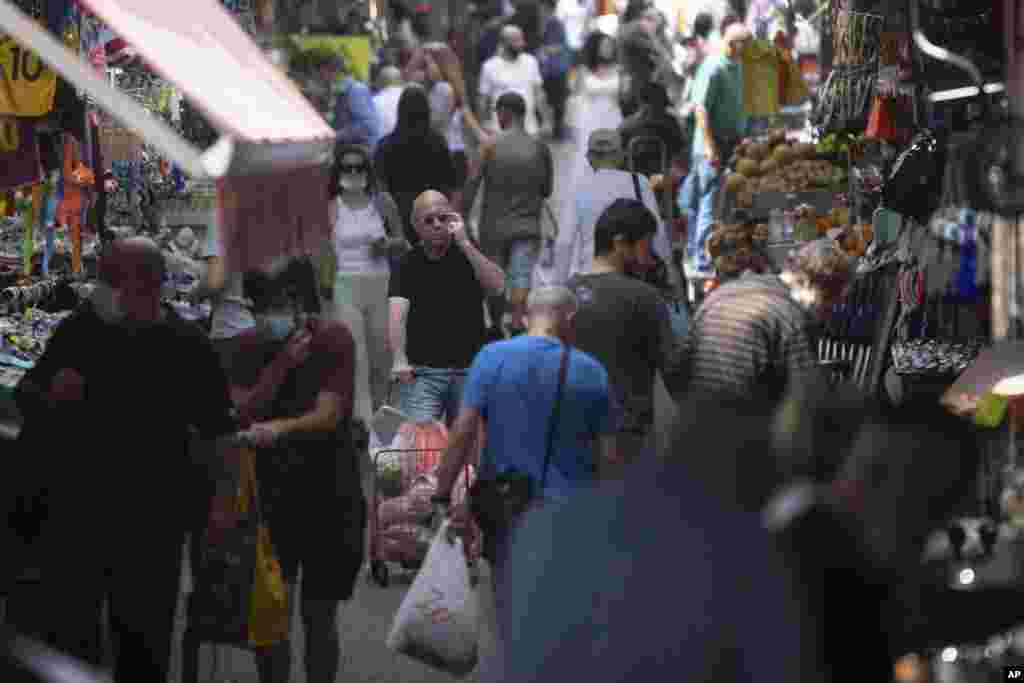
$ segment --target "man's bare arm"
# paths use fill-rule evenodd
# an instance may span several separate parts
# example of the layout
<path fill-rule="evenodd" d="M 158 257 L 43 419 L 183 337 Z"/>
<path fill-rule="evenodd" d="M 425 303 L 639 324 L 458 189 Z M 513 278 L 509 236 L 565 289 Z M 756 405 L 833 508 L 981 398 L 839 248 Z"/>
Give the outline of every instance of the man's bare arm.
<path fill-rule="evenodd" d="M 472 455 L 479 429 L 482 423 L 482 416 L 478 410 L 471 408 L 463 408 L 457 417 L 449 436 L 449 441 L 438 470 L 437 478 L 438 482 L 437 493 L 439 497 L 449 497 L 460 473 L 465 467 Z"/>

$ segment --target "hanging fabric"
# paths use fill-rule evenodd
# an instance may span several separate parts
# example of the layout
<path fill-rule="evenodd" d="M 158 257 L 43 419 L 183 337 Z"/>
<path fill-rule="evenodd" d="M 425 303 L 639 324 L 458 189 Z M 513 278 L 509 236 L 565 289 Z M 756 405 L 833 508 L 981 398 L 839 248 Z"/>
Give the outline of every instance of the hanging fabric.
<path fill-rule="evenodd" d="M 0 116 L 0 190 L 15 188 L 40 182 L 42 178 L 38 140 L 35 131 L 35 120 Z"/>

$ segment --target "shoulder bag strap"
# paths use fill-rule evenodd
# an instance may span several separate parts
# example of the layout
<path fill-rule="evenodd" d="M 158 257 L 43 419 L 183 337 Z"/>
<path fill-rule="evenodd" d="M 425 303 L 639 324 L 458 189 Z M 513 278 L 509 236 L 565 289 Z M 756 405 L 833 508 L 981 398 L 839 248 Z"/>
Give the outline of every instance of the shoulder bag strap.
<path fill-rule="evenodd" d="M 639 176 L 636 172 L 632 172 L 632 177 L 636 200 L 642 203 L 643 201 L 639 180 Z"/>
<path fill-rule="evenodd" d="M 546 439 L 545 457 L 540 486 L 538 494 L 542 494 L 546 484 L 547 475 L 553 453 L 555 435 L 560 417 L 563 389 L 566 381 L 570 352 L 569 344 L 563 344 L 555 401 L 548 427 Z"/>

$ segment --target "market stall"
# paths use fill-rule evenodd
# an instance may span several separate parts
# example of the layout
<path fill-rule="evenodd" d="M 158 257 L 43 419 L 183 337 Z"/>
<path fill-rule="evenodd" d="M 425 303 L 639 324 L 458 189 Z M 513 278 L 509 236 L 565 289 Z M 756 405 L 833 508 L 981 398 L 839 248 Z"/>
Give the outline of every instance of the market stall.
<path fill-rule="evenodd" d="M 165 251 L 169 267 L 164 297 L 186 318 L 200 320 L 210 312 L 183 300 L 200 274 L 196 262 L 210 224 L 217 222 L 228 269 L 241 272 L 287 253 L 312 253 L 326 235 L 326 177 L 335 134 L 287 76 L 269 61 L 254 41 L 266 3 L 190 0 L 172 4 L 107 0 L 0 0 L 0 288 L 9 287 L 0 303 L 0 418 L 7 436 L 17 432 L 17 417 L 7 398 L 19 378 L 43 350 L 55 322 L 77 304 L 77 298 L 56 297 L 64 308 L 55 309 L 49 294 L 69 288 L 86 295 L 102 240 L 135 233 L 153 236 Z"/>

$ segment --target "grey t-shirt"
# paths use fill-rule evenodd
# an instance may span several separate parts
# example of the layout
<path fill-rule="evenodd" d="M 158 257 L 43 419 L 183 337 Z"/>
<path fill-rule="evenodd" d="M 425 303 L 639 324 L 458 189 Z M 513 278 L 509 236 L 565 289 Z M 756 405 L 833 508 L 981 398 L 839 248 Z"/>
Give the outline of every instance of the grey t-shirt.
<path fill-rule="evenodd" d="M 211 339 L 218 340 L 233 338 L 255 326 L 255 319 L 248 307 L 244 295 L 244 282 L 242 273 L 234 273 L 228 275 L 223 293 L 215 303 L 212 314 Z M 203 258 L 221 257 L 223 254 L 217 222 L 213 220 L 207 229 L 206 238 L 202 254 Z"/>
<path fill-rule="evenodd" d="M 553 164 L 550 151 L 546 144 L 521 131 L 505 132 L 497 141 L 494 157 L 486 162 L 483 167 L 484 189 L 483 208 L 480 229 L 480 240 L 484 253 L 501 264 L 505 263 L 504 252 L 511 241 L 528 238 L 539 238 L 543 203 L 553 192 Z"/>
<path fill-rule="evenodd" d="M 604 364 L 624 412 L 623 431 L 648 431 L 653 424 L 654 414 L 653 400 L 655 371 L 660 370 L 667 389 L 674 396 L 682 396 L 685 384 L 683 346 L 672 330 L 667 304 L 656 289 L 634 278 L 616 273 L 575 275 L 569 280 L 568 287 L 575 292 L 579 302 L 579 311 L 576 317 L 576 346 L 595 357 Z"/>

